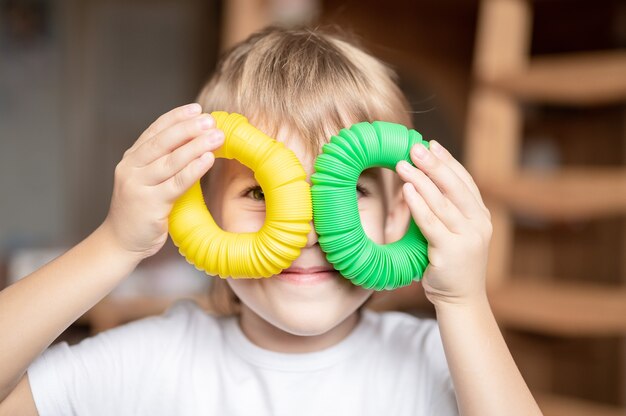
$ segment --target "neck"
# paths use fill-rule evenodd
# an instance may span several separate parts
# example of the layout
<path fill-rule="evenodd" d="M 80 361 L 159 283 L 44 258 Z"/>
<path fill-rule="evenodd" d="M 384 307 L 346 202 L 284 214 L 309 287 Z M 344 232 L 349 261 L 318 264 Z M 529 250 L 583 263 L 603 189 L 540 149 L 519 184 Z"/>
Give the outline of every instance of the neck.
<path fill-rule="evenodd" d="M 273 325 L 262 318 L 247 306 L 242 303 L 239 323 L 242 331 L 250 341 L 262 348 L 276 352 L 289 353 L 303 353 L 319 351 L 330 347 L 337 344 L 348 336 L 358 323 L 360 318 L 360 312 L 357 310 L 336 326 L 328 331 L 318 335 L 295 335 L 285 331 Z"/>

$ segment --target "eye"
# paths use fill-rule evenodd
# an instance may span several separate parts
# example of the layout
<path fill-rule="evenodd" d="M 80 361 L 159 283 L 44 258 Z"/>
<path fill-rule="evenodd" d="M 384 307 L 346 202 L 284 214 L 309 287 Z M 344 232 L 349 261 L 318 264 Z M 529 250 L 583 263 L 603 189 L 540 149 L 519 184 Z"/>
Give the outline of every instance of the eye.
<path fill-rule="evenodd" d="M 245 197 L 249 197 L 255 200 L 260 201 L 264 201 L 264 192 L 260 186 L 256 185 L 257 186 L 252 186 L 243 191 L 242 194 Z M 370 195 L 370 193 L 365 187 L 360 184 L 356 184 L 356 189 L 360 197 L 366 197 Z"/>
<path fill-rule="evenodd" d="M 370 193 L 368 189 L 362 185 L 358 183 L 357 182 L 356 189 L 359 194 L 360 194 L 359 197 L 366 197 L 370 195 Z"/>
<path fill-rule="evenodd" d="M 259 185 L 255 185 L 248 188 L 244 191 L 243 191 L 242 195 L 245 197 L 249 197 L 257 201 L 264 201 L 264 193 L 262 189 Z"/>

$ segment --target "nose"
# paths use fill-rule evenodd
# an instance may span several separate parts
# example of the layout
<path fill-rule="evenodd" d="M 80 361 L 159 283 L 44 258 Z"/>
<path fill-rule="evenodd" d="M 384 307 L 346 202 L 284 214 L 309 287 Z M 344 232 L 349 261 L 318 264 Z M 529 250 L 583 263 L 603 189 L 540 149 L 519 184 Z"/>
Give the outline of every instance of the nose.
<path fill-rule="evenodd" d="M 312 247 L 316 244 L 318 243 L 318 236 L 315 230 L 313 223 L 313 221 L 311 221 L 310 226 L 311 224 L 311 228 L 307 236 L 307 241 L 306 248 L 308 248 Z"/>
<path fill-rule="evenodd" d="M 314 165 L 315 157 L 311 157 L 309 154 L 305 157 L 298 157 L 306 173 L 307 181 L 312 187 L 311 176 L 314 172 Z M 307 242 L 305 247 L 308 248 L 315 246 L 318 242 L 318 237 L 312 220 L 310 223 L 311 228 L 307 236 Z"/>

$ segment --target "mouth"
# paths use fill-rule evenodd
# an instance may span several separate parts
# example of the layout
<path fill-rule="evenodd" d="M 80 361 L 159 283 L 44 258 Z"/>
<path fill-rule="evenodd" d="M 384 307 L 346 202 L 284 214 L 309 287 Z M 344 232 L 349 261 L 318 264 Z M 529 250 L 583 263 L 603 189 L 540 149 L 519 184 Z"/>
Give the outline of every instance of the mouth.
<path fill-rule="evenodd" d="M 335 279 L 338 275 L 338 272 L 332 268 L 327 266 L 321 266 L 317 267 L 304 268 L 298 267 L 290 267 L 274 277 L 279 280 L 300 285 L 310 285 L 317 284 Z"/>

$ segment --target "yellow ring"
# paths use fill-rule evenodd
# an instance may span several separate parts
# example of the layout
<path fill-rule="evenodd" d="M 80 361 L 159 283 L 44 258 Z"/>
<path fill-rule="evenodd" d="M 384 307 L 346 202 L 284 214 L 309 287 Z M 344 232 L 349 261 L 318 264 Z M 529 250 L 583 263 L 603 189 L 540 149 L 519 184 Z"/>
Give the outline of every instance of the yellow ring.
<path fill-rule="evenodd" d="M 260 230 L 254 233 L 233 233 L 222 230 L 215 222 L 205 203 L 199 181 L 176 201 L 169 217 L 169 233 L 174 243 L 185 258 L 198 269 L 219 277 L 248 278 L 269 277 L 286 268 L 300 255 L 300 251 L 306 244 L 312 218 L 310 186 L 306 181 L 306 173 L 294 153 L 283 145 L 252 126 L 245 117 L 239 114 L 219 111 L 211 113 L 220 129 L 224 131 L 226 141 L 214 154 L 216 158 L 236 159 L 251 169 L 265 196 L 266 210 L 265 222 Z"/>

